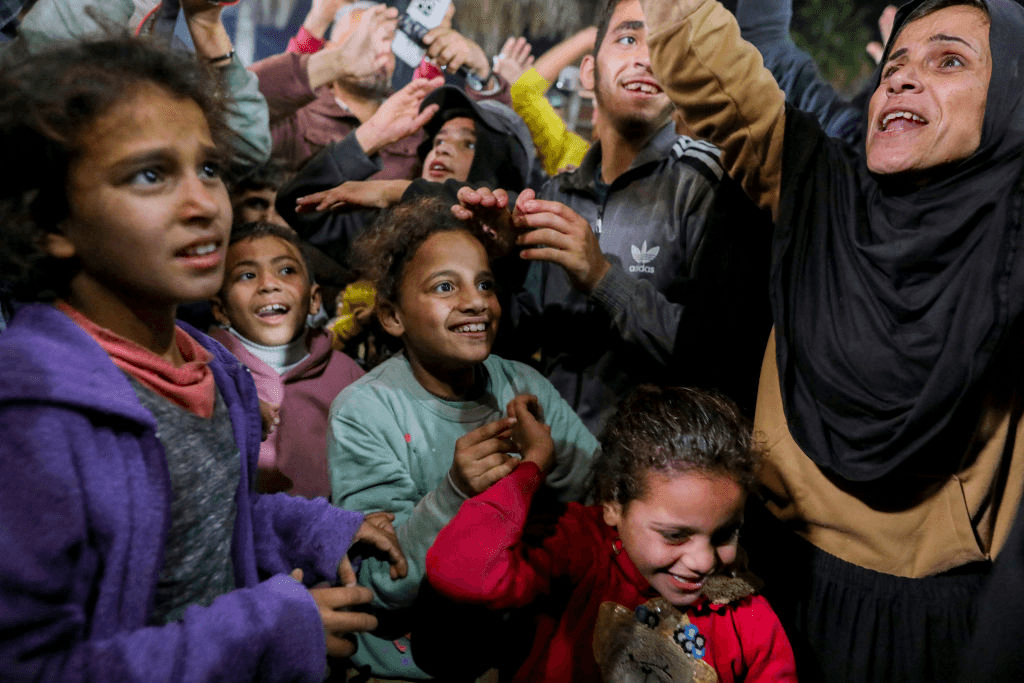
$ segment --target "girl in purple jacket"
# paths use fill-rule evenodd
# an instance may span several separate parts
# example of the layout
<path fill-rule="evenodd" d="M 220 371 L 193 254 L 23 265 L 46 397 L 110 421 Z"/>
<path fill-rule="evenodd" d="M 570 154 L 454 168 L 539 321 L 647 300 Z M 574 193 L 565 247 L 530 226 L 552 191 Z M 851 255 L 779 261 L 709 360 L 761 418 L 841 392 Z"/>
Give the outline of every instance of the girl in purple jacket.
<path fill-rule="evenodd" d="M 0 75 L 0 272 L 22 305 L 0 343 L 0 679 L 70 681 L 320 681 L 325 674 L 326 654 L 350 655 L 349 633 L 376 627 L 373 616 L 346 608 L 370 601 L 370 590 L 358 586 L 346 555 L 352 542 L 367 541 L 392 557 L 398 575 L 405 563 L 386 522 L 365 523 L 360 514 L 285 495 L 259 496 L 252 492 L 261 428 L 255 388 L 249 374 L 219 344 L 174 320 L 178 303 L 209 298 L 221 286 L 231 213 L 219 166 L 226 137 L 222 103 L 208 75 L 191 60 L 124 37 L 77 44 L 31 58 Z M 341 586 L 306 589 L 325 580 Z"/>

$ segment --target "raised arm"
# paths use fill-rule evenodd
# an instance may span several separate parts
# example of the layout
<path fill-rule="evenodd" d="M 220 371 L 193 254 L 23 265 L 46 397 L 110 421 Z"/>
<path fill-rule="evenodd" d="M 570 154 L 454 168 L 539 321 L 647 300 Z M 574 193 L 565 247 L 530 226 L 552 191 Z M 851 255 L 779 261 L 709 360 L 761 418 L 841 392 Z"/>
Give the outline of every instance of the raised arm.
<path fill-rule="evenodd" d="M 220 17 L 224 6 L 211 3 L 207 0 L 183 0 L 182 7 L 189 32 L 194 44 L 197 58 L 215 68 L 225 91 L 229 93 L 228 126 L 235 133 L 231 143 L 235 153 L 235 162 L 244 167 L 253 167 L 261 165 L 269 159 L 271 151 L 271 138 L 269 130 L 269 118 L 266 102 L 259 90 L 258 79 L 244 67 L 235 55 L 231 40 Z"/>
<path fill-rule="evenodd" d="M 821 74 L 811 56 L 797 46 L 790 35 L 792 12 L 792 0 L 737 0 L 736 15 L 743 38 L 751 42 L 761 53 L 765 64 L 786 94 L 787 100 L 800 110 L 814 114 L 827 134 L 851 142 L 860 137 L 863 112 L 838 93 Z"/>
<path fill-rule="evenodd" d="M 734 16 L 715 0 L 641 0 L 651 33 L 648 39 L 652 66 L 656 76 L 696 136 L 710 141 L 720 149 L 725 168 L 757 205 L 776 216 L 778 210 L 785 111 L 784 95 L 769 72 L 765 69 L 760 55 L 754 47 L 742 39 Z"/>

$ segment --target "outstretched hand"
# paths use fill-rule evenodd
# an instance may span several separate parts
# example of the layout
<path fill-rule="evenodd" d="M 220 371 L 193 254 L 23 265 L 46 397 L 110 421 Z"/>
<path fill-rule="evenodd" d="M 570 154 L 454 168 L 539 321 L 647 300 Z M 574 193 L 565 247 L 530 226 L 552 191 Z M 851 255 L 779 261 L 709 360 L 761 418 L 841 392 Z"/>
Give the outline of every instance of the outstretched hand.
<path fill-rule="evenodd" d="M 523 37 L 515 38 L 510 36 L 502 47 L 499 54 L 494 57 L 493 64 L 493 70 L 504 78 L 508 83 L 513 84 L 534 64 L 531 44 Z"/>
<path fill-rule="evenodd" d="M 397 203 L 410 184 L 409 180 L 366 180 L 362 181 L 348 181 L 330 189 L 296 198 L 296 213 L 310 213 L 319 211 L 336 210 L 351 206 L 358 206 L 384 209 Z"/>
<path fill-rule="evenodd" d="M 456 441 L 454 460 L 450 472 L 453 483 L 465 496 L 472 496 L 482 492 L 512 471 L 518 465 L 519 460 L 508 454 L 517 450 L 511 438 L 512 430 L 516 422 L 516 418 L 503 418 L 477 428 L 464 435 Z"/>
<path fill-rule="evenodd" d="M 444 85 L 444 78 L 439 77 L 432 79 L 415 79 L 393 94 L 384 101 L 373 115 L 358 127 L 354 133 L 361 147 L 368 156 L 375 154 L 380 148 L 404 138 L 420 130 L 438 110 L 438 104 L 433 104 L 419 111 L 423 99 L 431 92 Z"/>
<path fill-rule="evenodd" d="M 534 190 L 526 189 L 519 195 L 512 215 L 514 230 L 519 234 L 515 242 L 524 248 L 520 254 L 523 259 L 552 262 L 561 266 L 566 272 L 574 287 L 585 293 L 590 293 L 611 267 L 601 250 L 597 237 L 588 222 L 571 208 L 559 202 L 535 199 Z"/>
<path fill-rule="evenodd" d="M 381 4 L 372 7 L 364 12 L 357 26 L 342 44 L 329 46 L 310 56 L 306 66 L 311 90 L 336 80 L 358 81 L 382 72 L 391 56 L 382 46 L 391 40 L 397 25 L 398 9 Z"/>

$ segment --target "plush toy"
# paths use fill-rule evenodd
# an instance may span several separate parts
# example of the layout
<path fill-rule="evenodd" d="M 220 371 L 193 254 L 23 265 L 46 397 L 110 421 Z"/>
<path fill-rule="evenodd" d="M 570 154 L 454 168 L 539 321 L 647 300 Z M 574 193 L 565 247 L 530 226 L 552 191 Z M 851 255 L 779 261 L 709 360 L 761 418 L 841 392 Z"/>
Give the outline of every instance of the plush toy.
<path fill-rule="evenodd" d="M 716 671 L 702 659 L 707 645 L 703 637 L 684 613 L 674 607 L 661 596 L 640 605 L 633 610 L 613 602 L 605 602 L 600 605 L 593 643 L 594 653 L 605 683 L 713 683 L 719 680 Z M 752 594 L 762 586 L 760 580 L 748 572 L 733 572 L 706 578 L 703 593 L 713 604 L 727 604 Z"/>

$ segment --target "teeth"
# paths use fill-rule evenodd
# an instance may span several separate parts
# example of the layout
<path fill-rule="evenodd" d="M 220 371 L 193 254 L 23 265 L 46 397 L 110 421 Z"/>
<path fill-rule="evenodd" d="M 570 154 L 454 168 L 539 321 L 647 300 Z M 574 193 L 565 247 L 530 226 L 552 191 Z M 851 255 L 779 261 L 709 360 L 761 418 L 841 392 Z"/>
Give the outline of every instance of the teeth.
<path fill-rule="evenodd" d="M 281 304 L 269 304 L 258 309 L 257 313 L 258 315 L 271 314 L 282 314 L 287 313 L 288 309 L 287 307 Z"/>
<path fill-rule="evenodd" d="M 703 580 L 696 581 L 689 579 L 670 573 L 670 576 L 681 582 L 694 585 L 700 587 L 703 585 Z"/>
<path fill-rule="evenodd" d="M 640 82 L 634 82 L 626 85 L 626 89 L 630 91 L 638 91 L 647 94 L 658 94 L 661 90 L 649 84 Z"/>
<path fill-rule="evenodd" d="M 201 256 L 210 254 L 217 250 L 217 243 L 211 243 L 195 246 L 188 249 L 184 252 L 188 256 Z"/>
<path fill-rule="evenodd" d="M 911 121 L 921 123 L 926 123 L 925 119 L 913 113 L 904 111 L 896 111 L 888 114 L 884 117 L 881 123 L 881 129 L 885 130 L 890 122 L 898 118 L 902 118 Z"/>
<path fill-rule="evenodd" d="M 471 323 L 473 324 L 468 324 L 457 327 L 454 331 L 461 333 L 481 332 L 486 329 L 486 325 L 483 323 Z"/>

